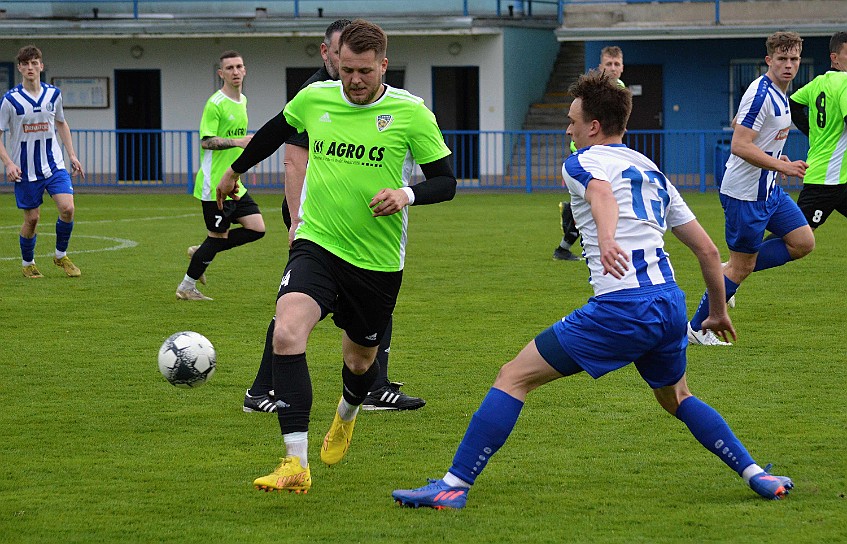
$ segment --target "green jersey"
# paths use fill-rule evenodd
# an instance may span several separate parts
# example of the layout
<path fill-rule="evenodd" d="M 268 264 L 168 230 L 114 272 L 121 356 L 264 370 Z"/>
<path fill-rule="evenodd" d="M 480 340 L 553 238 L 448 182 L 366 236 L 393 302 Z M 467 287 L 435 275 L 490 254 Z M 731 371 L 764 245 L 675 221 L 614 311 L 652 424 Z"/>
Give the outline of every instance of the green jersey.
<path fill-rule="evenodd" d="M 310 141 L 309 158 L 301 201 L 301 222 L 294 239 L 308 239 L 355 266 L 369 270 L 389 272 L 403 270 L 407 237 L 408 207 L 390 216 L 373 217 L 369 202 L 382 188 L 397 189 L 408 186 L 415 163 L 426 164 L 450 155 L 434 116 L 420 98 L 386 85 L 384 94 L 373 104 L 357 105 L 346 100 L 340 80 L 313 83 L 299 92 L 286 106 L 283 113 L 288 123 L 299 131 L 308 131 Z"/>
<path fill-rule="evenodd" d="M 847 152 L 847 127 L 844 120 L 847 115 L 847 72 L 830 71 L 819 76 L 791 95 L 791 100 L 809 107 L 809 137 L 810 147 L 807 161 L 809 165 L 803 180 L 804 184 L 838 185 L 847 183 L 847 162 L 844 157 Z"/>
<path fill-rule="evenodd" d="M 203 111 L 199 131 L 201 140 L 208 137 L 239 138 L 246 136 L 248 126 L 247 107 L 247 97 L 242 94 L 239 102 L 234 101 L 218 90 L 207 101 Z M 222 150 L 209 150 L 200 148 L 200 167 L 195 180 L 194 197 L 204 201 L 212 201 L 216 199 L 216 188 L 222 176 L 229 166 L 239 157 L 243 150 L 239 147 Z M 246 189 L 242 183 L 238 196 L 246 194 Z"/>

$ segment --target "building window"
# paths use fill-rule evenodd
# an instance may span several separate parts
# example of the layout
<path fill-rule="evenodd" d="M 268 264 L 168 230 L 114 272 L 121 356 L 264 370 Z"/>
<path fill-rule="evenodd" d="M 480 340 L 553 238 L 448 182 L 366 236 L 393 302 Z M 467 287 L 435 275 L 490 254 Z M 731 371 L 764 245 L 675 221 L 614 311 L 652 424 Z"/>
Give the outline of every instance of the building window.
<path fill-rule="evenodd" d="M 751 82 L 768 71 L 768 67 L 763 59 L 738 59 L 730 61 L 729 84 L 729 102 L 730 122 L 734 118 L 742 96 Z M 802 59 L 798 72 L 794 79 L 789 86 L 787 94 L 789 95 L 795 90 L 803 86 L 814 78 L 814 59 Z"/>

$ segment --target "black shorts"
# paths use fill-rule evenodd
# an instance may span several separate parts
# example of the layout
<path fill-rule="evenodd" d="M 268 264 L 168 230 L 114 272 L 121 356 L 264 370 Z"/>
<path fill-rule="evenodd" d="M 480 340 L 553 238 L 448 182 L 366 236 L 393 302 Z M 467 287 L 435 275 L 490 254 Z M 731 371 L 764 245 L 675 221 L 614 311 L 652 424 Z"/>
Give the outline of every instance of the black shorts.
<path fill-rule="evenodd" d="M 833 185 L 804 184 L 797 201 L 798 205 L 812 228 L 816 228 L 824 223 L 833 211 L 837 211 L 847 218 L 847 184 Z"/>
<path fill-rule="evenodd" d="M 277 298 L 292 292 L 304 293 L 316 301 L 321 309 L 321 320 L 332 312 L 335 325 L 346 332 L 352 341 L 360 345 L 370 347 L 379 345 L 395 306 L 402 280 L 402 271 L 384 272 L 361 269 L 336 256 L 314 242 L 300 239 L 294 242 L 289 254 L 289 260 L 282 278 Z"/>
<path fill-rule="evenodd" d="M 219 211 L 216 201 L 202 201 L 202 206 L 205 223 L 208 231 L 219 233 L 226 233 L 237 219 L 251 215 L 260 214 L 259 207 L 249 194 L 245 193 L 239 200 L 226 200 L 224 203 L 224 209 Z"/>

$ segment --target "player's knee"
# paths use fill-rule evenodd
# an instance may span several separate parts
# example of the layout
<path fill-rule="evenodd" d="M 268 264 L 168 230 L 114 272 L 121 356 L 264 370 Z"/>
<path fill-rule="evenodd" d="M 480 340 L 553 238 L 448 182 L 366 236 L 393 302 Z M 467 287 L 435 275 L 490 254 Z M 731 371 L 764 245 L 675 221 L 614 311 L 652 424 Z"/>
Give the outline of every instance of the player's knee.
<path fill-rule="evenodd" d="M 304 330 L 301 324 L 285 321 L 277 319 L 273 333 L 273 347 L 274 353 L 283 354 L 289 354 L 298 353 L 305 351 L 306 341 L 308 337 L 308 331 Z"/>
<path fill-rule="evenodd" d="M 789 247 L 789 252 L 794 260 L 804 257 L 813 251 L 815 247 L 815 238 L 810 229 L 809 235 L 802 238 L 795 244 Z"/>

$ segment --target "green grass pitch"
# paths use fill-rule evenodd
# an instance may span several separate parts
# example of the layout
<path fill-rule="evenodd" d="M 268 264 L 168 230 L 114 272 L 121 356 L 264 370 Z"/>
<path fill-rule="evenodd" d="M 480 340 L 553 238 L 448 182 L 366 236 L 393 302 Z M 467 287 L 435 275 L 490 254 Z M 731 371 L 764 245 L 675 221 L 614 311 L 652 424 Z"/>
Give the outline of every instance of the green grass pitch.
<path fill-rule="evenodd" d="M 219 255 L 208 271 L 210 303 L 176 301 L 174 292 L 187 267 L 186 247 L 201 242 L 205 234 L 197 202 L 189 195 L 79 193 L 70 255 L 83 272 L 80 279 L 67 279 L 51 262 L 55 208 L 49 200 L 43 206 L 36 260 L 46 278 L 28 281 L 21 276 L 18 233 L 21 217 L 9 192 L 0 194 L 0 308 L 3 330 L 0 346 L 0 542 L 373 543 L 485 542 L 847 542 L 847 352 L 844 341 L 847 222 L 837 214 L 817 233 L 818 247 L 807 259 L 749 277 L 738 293 L 738 307 L 731 311 L 740 338 L 733 348 L 689 348 L 689 383 L 694 393 L 719 409 L 759 463 L 775 462 L 775 472 L 792 476 L 797 487 L 786 501 L 764 501 L 692 438 L 683 424 L 663 412 L 631 366 L 595 382 L 584 375 L 558 381 L 532 393 L 512 436 L 477 482 L 464 511 L 415 510 L 394 506 L 389 493 L 396 487 L 416 487 L 444 473 L 469 420 L 500 368 L 542 329 L 585 302 L 590 295 L 585 265 L 550 259 L 560 236 L 557 203 L 562 194 L 459 194 L 454 202 L 411 209 L 407 264 L 395 318 L 390 375 L 429 403 L 423 410 L 405 413 L 361 413 L 348 457 L 331 469 L 321 464 L 317 453 L 341 391 L 340 333 L 327 319 L 313 331 L 308 352 L 315 394 L 310 439 L 313 485 L 308 495 L 266 494 L 252 489 L 251 480 L 274 469 L 283 450 L 275 416 L 241 412 L 244 390 L 252 383 L 287 253 L 279 211 L 281 195 L 257 194 L 269 231 L 259 242 Z M 163 339 L 181 329 L 206 334 L 218 351 L 218 371 L 208 384 L 194 391 L 174 388 L 159 375 L 155 356 Z M 667 247 L 692 312 L 704 288 L 694 257 L 669 234 Z M 716 194 L 683 195 L 726 256 L 721 211 Z"/>

